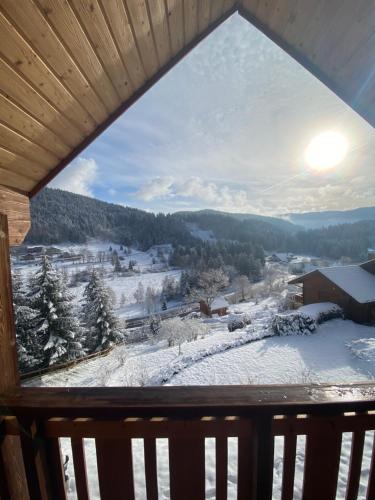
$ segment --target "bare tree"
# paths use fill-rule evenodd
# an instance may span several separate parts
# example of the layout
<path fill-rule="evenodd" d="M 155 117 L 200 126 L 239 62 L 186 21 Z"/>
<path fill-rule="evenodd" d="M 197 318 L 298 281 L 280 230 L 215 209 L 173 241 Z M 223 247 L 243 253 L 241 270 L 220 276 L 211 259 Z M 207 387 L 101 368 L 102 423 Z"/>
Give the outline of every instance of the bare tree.
<path fill-rule="evenodd" d="M 202 272 L 198 278 L 197 287 L 192 292 L 193 297 L 198 300 L 204 300 L 209 307 L 210 307 L 213 301 L 217 296 L 220 291 L 227 287 L 229 283 L 228 276 L 220 269 L 212 269 L 207 271 Z"/>
<path fill-rule="evenodd" d="M 152 287 L 147 287 L 145 295 L 145 307 L 148 314 L 150 314 L 156 312 L 158 302 L 160 301 L 160 296 L 158 292 Z"/>
<path fill-rule="evenodd" d="M 248 295 L 250 291 L 251 285 L 249 280 L 247 276 L 245 275 L 241 275 L 236 278 L 235 283 L 236 290 L 239 292 L 241 301 L 245 301 L 245 300 Z"/>
<path fill-rule="evenodd" d="M 140 304 L 144 302 L 144 288 L 142 284 L 142 282 L 139 282 L 136 290 L 134 293 L 134 297 L 137 303 Z"/>
<path fill-rule="evenodd" d="M 191 342 L 197 339 L 199 335 L 203 335 L 208 332 L 209 328 L 197 319 L 183 319 L 176 317 L 161 321 L 161 326 L 159 332 L 158 337 L 167 340 L 168 346 L 178 346 L 179 350 L 178 353 L 181 354 L 181 345 L 186 342 Z"/>

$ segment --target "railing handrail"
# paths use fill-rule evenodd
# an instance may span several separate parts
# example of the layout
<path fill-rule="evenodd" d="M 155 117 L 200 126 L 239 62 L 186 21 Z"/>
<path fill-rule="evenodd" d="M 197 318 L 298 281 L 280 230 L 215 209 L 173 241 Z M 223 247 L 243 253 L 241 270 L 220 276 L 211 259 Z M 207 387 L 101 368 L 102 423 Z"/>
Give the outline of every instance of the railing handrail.
<path fill-rule="evenodd" d="M 67 417 L 92 417 L 102 419 L 114 419 L 126 416 L 146 417 L 155 416 L 182 417 L 217 416 L 227 415 L 240 416 L 270 415 L 303 413 L 323 415 L 338 414 L 343 412 L 375 410 L 375 382 L 360 382 L 344 384 L 280 385 L 234 386 L 185 386 L 163 387 L 133 387 L 43 388 L 18 388 L 5 394 L 0 394 L 0 415 L 25 416 L 36 418 Z"/>

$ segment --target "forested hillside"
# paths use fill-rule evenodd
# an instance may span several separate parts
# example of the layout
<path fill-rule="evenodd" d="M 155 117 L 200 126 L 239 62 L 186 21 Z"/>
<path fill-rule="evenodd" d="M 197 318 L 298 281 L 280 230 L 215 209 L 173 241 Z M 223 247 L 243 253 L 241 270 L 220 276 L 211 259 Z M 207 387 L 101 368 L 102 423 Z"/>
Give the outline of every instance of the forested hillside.
<path fill-rule="evenodd" d="M 251 218 L 238 218 L 236 214 L 223 214 L 206 211 L 200 212 L 181 213 L 175 215 L 189 222 L 195 223 L 202 229 L 211 231 L 217 239 L 236 240 L 240 242 L 249 242 L 260 245 L 267 251 L 285 251 L 338 259 L 342 257 L 347 257 L 358 260 L 367 258 L 367 249 L 375 244 L 375 220 L 365 220 L 353 223 L 342 224 L 318 229 L 292 231 L 290 227 Z"/>
<path fill-rule="evenodd" d="M 101 239 L 127 245 L 138 245 L 142 249 L 146 249 L 153 245 L 165 243 L 175 243 L 194 244 L 194 239 L 178 220 L 169 215 L 151 213 L 136 209 L 108 203 L 92 198 L 67 192 L 62 190 L 46 188 L 31 200 L 31 216 L 32 220 L 31 229 L 26 239 L 26 243 L 55 244 L 64 242 L 77 243 L 83 243 L 92 238 Z"/>
<path fill-rule="evenodd" d="M 173 214 L 155 214 L 136 209 L 108 203 L 91 198 L 48 187 L 31 200 L 32 226 L 25 243 L 56 244 L 64 242 L 83 243 L 92 237 L 127 245 L 135 245 L 144 250 L 155 244 L 171 243 L 177 246 L 184 246 L 188 256 L 191 248 L 201 246 L 201 241 L 191 235 L 185 223 L 194 223 L 201 229 L 211 231 L 215 239 L 257 245 L 267 251 L 286 251 L 332 258 L 347 257 L 358 260 L 367 258 L 367 248 L 375 245 L 375 220 L 368 220 L 308 230 L 302 230 L 297 226 L 277 218 L 256 216 L 249 214 L 232 214 L 206 210 L 195 212 L 181 212 Z M 179 259 L 185 253 L 180 251 Z"/>

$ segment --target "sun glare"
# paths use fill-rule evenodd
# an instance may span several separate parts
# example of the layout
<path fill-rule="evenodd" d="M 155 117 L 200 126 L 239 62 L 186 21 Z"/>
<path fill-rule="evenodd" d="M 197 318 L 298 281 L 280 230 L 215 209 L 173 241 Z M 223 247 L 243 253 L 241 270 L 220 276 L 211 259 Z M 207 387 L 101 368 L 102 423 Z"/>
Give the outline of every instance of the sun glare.
<path fill-rule="evenodd" d="M 332 131 L 327 131 L 318 135 L 312 139 L 307 148 L 305 154 L 305 158 L 310 167 L 317 171 L 325 171 L 330 169 L 342 162 L 346 155 L 348 150 L 348 142 L 345 136 L 340 133 Z"/>

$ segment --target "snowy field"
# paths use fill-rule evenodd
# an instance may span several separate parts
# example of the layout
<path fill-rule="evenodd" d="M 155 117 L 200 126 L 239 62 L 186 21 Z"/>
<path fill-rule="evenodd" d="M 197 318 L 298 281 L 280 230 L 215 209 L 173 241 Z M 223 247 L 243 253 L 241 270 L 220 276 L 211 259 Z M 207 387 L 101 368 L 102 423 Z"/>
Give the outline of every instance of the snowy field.
<path fill-rule="evenodd" d="M 113 267 L 110 260 L 103 262 L 91 262 L 81 263 L 63 262 L 52 259 L 54 266 L 58 269 L 65 269 L 69 277 L 75 273 L 93 268 L 102 270 L 109 275 L 104 280 L 105 285 L 114 291 L 115 299 L 115 312 L 117 316 L 124 319 L 142 317 L 146 312 L 143 304 L 137 304 L 133 294 L 141 282 L 145 290 L 149 287 L 160 293 L 164 277 L 169 276 L 179 282 L 181 270 L 162 270 L 167 266 L 159 261 L 158 254 L 158 246 L 152 247 L 147 251 L 143 252 L 136 249 L 131 249 L 131 254 L 127 255 L 121 250 L 119 245 L 109 242 L 92 242 L 86 246 L 62 244 L 57 245 L 59 249 L 75 254 L 80 254 L 89 251 L 94 258 L 101 252 L 106 253 L 108 259 L 110 247 L 118 252 L 122 259 L 120 264 L 127 268 L 130 260 L 136 263 L 134 268 L 137 272 L 132 276 L 118 276 L 113 273 Z M 21 263 L 13 259 L 13 268 L 20 271 L 25 280 L 39 268 L 39 262 Z M 69 293 L 74 297 L 75 304 L 79 305 L 82 298 L 84 289 L 87 283 L 85 282 L 69 289 Z M 170 250 L 170 245 L 162 245 L 161 247 L 165 254 Z M 171 302 L 168 307 L 180 306 L 181 302 Z M 121 307 L 121 295 L 125 296 L 125 305 Z"/>
<path fill-rule="evenodd" d="M 274 336 L 270 328 L 271 317 L 278 311 L 279 299 L 276 295 L 267 299 L 231 306 L 232 312 L 245 312 L 251 316 L 252 323 L 245 328 L 229 333 L 227 327 L 227 317 L 205 320 L 205 325 L 209 327 L 208 333 L 194 342 L 183 344 L 180 355 L 176 346 L 168 348 L 165 341 L 155 342 L 149 341 L 143 344 L 132 346 L 119 346 L 106 357 L 79 365 L 75 368 L 43 377 L 31 384 L 46 386 L 134 386 L 157 385 L 264 384 L 328 382 L 339 383 L 373 379 L 375 374 L 373 339 L 375 335 L 375 328 L 356 324 L 348 320 L 334 319 L 319 325 L 312 335 Z M 165 440 L 158 440 L 158 453 L 159 496 L 163 499 L 169 499 L 167 444 Z M 143 458 L 142 440 L 134 440 L 133 446 L 134 468 L 137 500 L 145 498 L 145 484 L 142 472 Z M 215 498 L 215 482 L 213 462 L 214 450 L 214 440 L 206 440 L 206 498 Z M 94 444 L 93 440 L 86 440 L 88 470 L 92 499 L 99 498 Z M 345 479 L 348 469 L 350 449 L 350 435 L 344 435 L 337 499 L 345 498 Z M 235 498 L 236 474 L 236 441 L 232 438 L 229 442 L 228 498 Z M 282 441 L 278 438 L 275 445 L 274 481 L 274 499 L 279 499 L 282 474 Z M 367 433 L 359 498 L 365 499 L 370 460 L 373 433 Z M 295 498 L 299 498 L 303 477 L 304 452 L 302 440 L 297 451 Z M 70 460 L 69 468 L 71 499 L 75 498 L 73 468 Z M 64 453 L 70 454 L 69 441 L 63 443 Z"/>

